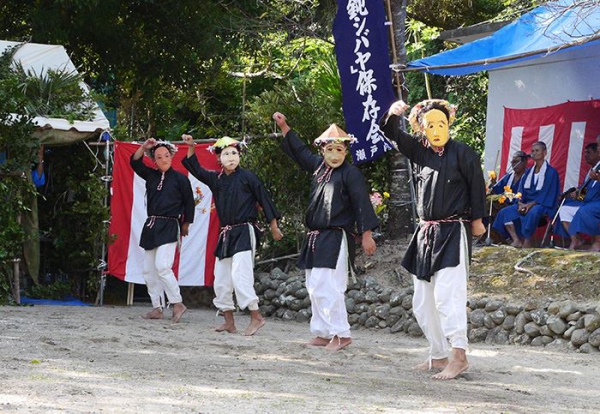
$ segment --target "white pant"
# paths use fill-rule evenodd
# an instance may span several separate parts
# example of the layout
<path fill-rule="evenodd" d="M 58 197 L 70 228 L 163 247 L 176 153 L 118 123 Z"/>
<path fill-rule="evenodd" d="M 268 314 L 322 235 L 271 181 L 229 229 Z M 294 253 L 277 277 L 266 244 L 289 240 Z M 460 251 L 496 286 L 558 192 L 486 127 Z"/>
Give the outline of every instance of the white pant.
<path fill-rule="evenodd" d="M 335 269 L 323 268 L 306 269 L 306 285 L 311 301 L 312 315 L 310 325 L 311 332 L 317 336 L 329 339 L 335 336 L 346 338 L 351 337 L 350 329 L 345 302 L 345 292 L 347 288 L 348 274 L 348 249 L 345 235 L 342 240 L 340 251 Z"/>
<path fill-rule="evenodd" d="M 253 271 L 256 246 L 256 242 L 254 230 L 250 224 L 249 227 L 252 250 L 240 252 L 235 254 L 231 257 L 222 259 L 216 258 L 215 269 L 215 279 L 214 284 L 215 298 L 212 303 L 221 311 L 230 311 L 235 309 L 233 298 L 234 290 L 238 305 L 242 310 L 246 308 L 252 311 L 258 310 L 258 299 L 254 287 L 254 275 Z"/>
<path fill-rule="evenodd" d="M 177 242 L 162 245 L 155 249 L 151 250 L 145 250 L 143 273 L 147 288 L 150 297 L 154 308 L 161 308 L 164 306 L 163 302 L 163 293 L 166 292 L 169 303 L 181 303 L 182 299 L 179 286 L 172 269 Z"/>
<path fill-rule="evenodd" d="M 567 206 L 563 205 L 559 213 L 560 221 L 563 222 L 568 222 L 570 223 L 573 219 L 573 218 L 580 207 L 581 206 Z"/>
<path fill-rule="evenodd" d="M 468 266 L 467 254 L 468 250 L 466 231 L 462 225 L 460 248 L 460 261 L 458 266 L 441 269 L 433 275 L 430 282 L 420 280 L 413 276 L 414 285 L 413 306 L 413 312 L 430 345 L 430 359 L 447 359 L 450 347 L 468 349 L 467 328 L 467 315 L 466 311 Z"/>

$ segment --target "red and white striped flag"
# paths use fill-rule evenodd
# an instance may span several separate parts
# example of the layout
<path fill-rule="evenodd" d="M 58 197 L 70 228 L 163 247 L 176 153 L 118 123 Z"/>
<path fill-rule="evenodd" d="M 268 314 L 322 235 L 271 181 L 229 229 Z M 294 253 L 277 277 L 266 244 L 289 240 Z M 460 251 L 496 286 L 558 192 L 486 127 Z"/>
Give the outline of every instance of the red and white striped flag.
<path fill-rule="evenodd" d="M 111 219 L 109 234 L 116 240 L 108 245 L 108 273 L 127 282 L 145 284 L 143 276 L 144 250 L 138 245 L 143 225 L 147 217 L 146 206 L 145 181 L 135 174 L 130 165 L 130 158 L 140 146 L 136 144 L 115 141 L 114 163 L 111 193 Z M 187 176 L 190 180 L 194 195 L 196 206 L 194 222 L 190 226 L 188 236 L 183 237 L 180 251 L 178 250 L 173 269 L 181 286 L 212 286 L 214 279 L 215 250 L 219 232 L 219 223 L 210 189 L 186 171 L 181 162 L 187 152 L 187 145 L 180 145 L 173 159 L 173 168 Z M 208 169 L 216 170 L 220 168 L 214 155 L 207 151 L 208 144 L 196 145 L 196 153 L 201 164 Z M 145 156 L 143 161 L 149 166 L 154 167 L 153 163 Z"/>
<path fill-rule="evenodd" d="M 542 108 L 522 109 L 504 108 L 504 117 L 502 149 L 500 176 L 504 174 L 509 165 L 513 154 L 519 150 L 530 153 L 532 144 L 538 141 L 542 141 L 546 144 L 548 152 L 547 160 L 559 173 L 563 187 L 563 191 L 579 185 L 589 169 L 583 157 L 584 149 L 587 144 L 595 142 L 596 138 L 600 133 L 600 100 L 567 102 Z M 530 160 L 529 166 L 533 165 Z"/>

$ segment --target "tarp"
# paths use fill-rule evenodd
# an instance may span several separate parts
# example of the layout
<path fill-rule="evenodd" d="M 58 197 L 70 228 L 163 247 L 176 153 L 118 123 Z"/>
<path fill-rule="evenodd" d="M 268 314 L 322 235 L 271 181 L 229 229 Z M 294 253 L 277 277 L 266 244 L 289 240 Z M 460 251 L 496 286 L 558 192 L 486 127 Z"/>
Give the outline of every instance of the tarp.
<path fill-rule="evenodd" d="M 407 70 L 419 70 L 441 75 L 463 75 L 496 68 L 530 59 L 584 47 L 592 42 L 596 43 L 600 42 L 600 8 L 597 1 L 567 0 L 561 0 L 540 6 L 489 36 L 432 56 L 410 62 L 407 66 Z"/>
<path fill-rule="evenodd" d="M 29 298 L 25 296 L 20 296 L 20 304 L 25 305 L 39 305 L 62 306 L 91 306 L 91 305 L 71 296 L 67 296 L 61 300 L 41 299 Z"/>
<path fill-rule="evenodd" d="M 147 217 L 145 181 L 134 173 L 130 165 L 130 158 L 139 147 L 139 144 L 115 141 L 113 178 L 111 192 L 111 219 L 109 231 L 110 237 L 115 240 L 108 245 L 108 273 L 126 282 L 145 284 L 143 275 L 144 251 L 139 245 L 142 228 Z M 220 228 L 211 190 L 188 172 L 181 163 L 187 152 L 187 145 L 177 145 L 178 149 L 173 158 L 173 168 L 187 176 L 193 190 L 196 207 L 194 221 L 190 226 L 188 236 L 182 238 L 181 247 L 178 251 L 173 268 L 180 286 L 213 286 L 214 276 L 215 251 L 218 239 Z M 197 157 L 205 169 L 218 171 L 220 167 L 215 156 L 207 150 L 208 144 L 200 144 L 195 147 Z M 144 161 L 149 166 L 155 167 L 145 156 Z"/>
<path fill-rule="evenodd" d="M 97 105 L 94 111 L 94 119 L 90 121 L 75 121 L 71 122 L 65 119 L 37 117 L 32 121 L 39 127 L 34 135 L 42 140 L 43 144 L 56 145 L 62 145 L 80 141 L 88 138 L 104 130 L 109 129 L 109 122 Z M 8 48 L 21 45 L 12 60 L 20 62 L 25 70 L 30 70 L 39 75 L 45 73 L 48 69 L 59 70 L 64 70 L 77 73 L 77 69 L 70 59 L 64 47 L 59 45 L 49 45 L 30 43 L 23 43 L 7 41 L 0 41 L 0 55 Z M 80 83 L 81 88 L 88 93 L 90 88 L 84 83 Z"/>

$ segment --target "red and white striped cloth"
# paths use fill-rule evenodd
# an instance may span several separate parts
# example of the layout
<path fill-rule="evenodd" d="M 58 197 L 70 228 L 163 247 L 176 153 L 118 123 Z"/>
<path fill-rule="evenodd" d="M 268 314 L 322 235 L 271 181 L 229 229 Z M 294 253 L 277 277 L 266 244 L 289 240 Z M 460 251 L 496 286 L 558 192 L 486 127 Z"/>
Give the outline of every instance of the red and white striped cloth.
<path fill-rule="evenodd" d="M 600 100 L 567 102 L 542 108 L 522 109 L 504 108 L 504 116 L 503 135 L 500 170 L 500 176 L 504 175 L 514 152 L 521 150 L 530 154 L 532 144 L 538 141 L 542 141 L 547 145 L 548 153 L 547 161 L 559 172 L 563 190 L 578 186 L 582 181 L 589 168 L 583 157 L 584 149 L 587 144 L 595 142 L 596 138 L 600 133 Z M 528 166 L 532 165 L 531 159 Z"/>
<path fill-rule="evenodd" d="M 129 163 L 131 155 L 138 149 L 140 145 L 116 141 L 114 148 L 114 163 L 110 205 L 111 209 L 111 218 L 109 233 L 115 240 L 108 246 L 108 273 L 127 282 L 144 284 L 143 271 L 144 250 L 138 245 L 143 225 L 147 217 L 146 206 L 145 181 L 135 174 Z M 188 176 L 193 190 L 196 206 L 194 222 L 189 229 L 189 235 L 182 239 L 181 250 L 177 252 L 173 269 L 181 286 L 212 286 L 214 279 L 215 250 L 219 232 L 219 223 L 210 189 L 188 173 L 181 163 L 187 152 L 187 145 L 180 145 L 175 155 L 172 166 L 176 170 Z M 208 144 L 196 145 L 196 153 L 201 164 L 208 169 L 216 170 L 220 168 L 214 155 L 207 151 Z M 154 164 L 145 156 L 144 160 L 150 167 Z"/>

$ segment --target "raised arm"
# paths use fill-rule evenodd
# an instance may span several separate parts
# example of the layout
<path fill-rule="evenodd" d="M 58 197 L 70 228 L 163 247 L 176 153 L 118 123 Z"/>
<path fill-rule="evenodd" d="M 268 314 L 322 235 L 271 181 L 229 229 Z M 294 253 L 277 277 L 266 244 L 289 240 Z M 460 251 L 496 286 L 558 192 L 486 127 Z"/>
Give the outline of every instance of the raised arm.
<path fill-rule="evenodd" d="M 195 153 L 195 144 L 192 136 L 187 134 L 183 134 L 182 136 L 182 140 L 186 143 L 188 147 L 187 158 L 188 158 L 192 157 Z"/>
<path fill-rule="evenodd" d="M 143 163 L 142 159 L 144 155 L 145 151 L 152 149 L 156 145 L 157 141 L 153 138 L 150 138 L 143 143 L 136 151 L 131 157 L 130 164 L 135 173 L 146 181 L 148 175 L 154 170 Z"/>
<path fill-rule="evenodd" d="M 150 138 L 145 141 L 137 150 L 134 154 L 132 158 L 135 160 L 138 160 L 142 158 L 146 150 L 149 150 L 155 146 L 157 141 L 153 138 Z"/>
<path fill-rule="evenodd" d="M 417 152 L 422 146 L 417 139 L 400 127 L 400 118 L 409 107 L 404 101 L 400 100 L 392 104 L 380 122 L 380 127 L 387 138 L 395 142 L 398 146 L 398 150 L 408 157 L 409 159 L 414 160 Z"/>
<path fill-rule="evenodd" d="M 195 144 L 191 135 L 183 134 L 182 139 L 188 146 L 187 156 L 182 161 L 182 165 L 196 178 L 205 184 L 214 192 L 216 187 L 217 174 L 202 167 L 195 152 Z"/>
<path fill-rule="evenodd" d="M 284 135 L 284 139 L 281 144 L 281 147 L 286 154 L 304 170 L 311 173 L 315 171 L 323 161 L 323 157 L 315 155 L 303 141 L 298 136 L 296 132 L 289 127 L 286 117 L 281 112 L 274 112 L 273 118 Z"/>
<path fill-rule="evenodd" d="M 290 128 L 287 122 L 286 116 L 279 112 L 275 112 L 273 115 L 273 118 L 284 136 L 289 132 Z"/>

